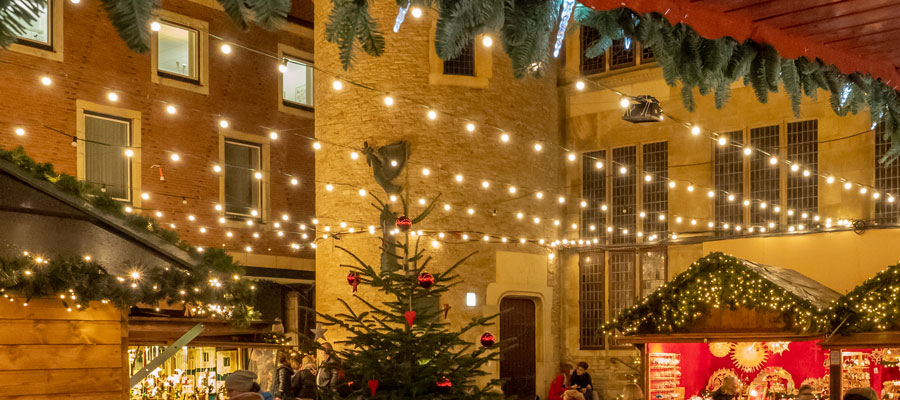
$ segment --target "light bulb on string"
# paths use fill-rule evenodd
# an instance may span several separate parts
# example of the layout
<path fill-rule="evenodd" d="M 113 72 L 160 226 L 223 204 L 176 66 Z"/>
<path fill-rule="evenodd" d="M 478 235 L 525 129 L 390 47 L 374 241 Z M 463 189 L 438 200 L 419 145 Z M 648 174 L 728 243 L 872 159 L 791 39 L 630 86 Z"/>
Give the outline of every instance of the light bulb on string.
<path fill-rule="evenodd" d="M 695 136 L 699 135 L 701 132 L 701 130 L 699 126 L 694 125 L 691 129 L 691 134 Z"/>
<path fill-rule="evenodd" d="M 334 80 L 332 83 L 332 87 L 335 91 L 339 91 L 343 89 L 343 83 L 339 80 Z"/>
<path fill-rule="evenodd" d="M 542 151 L 543 147 L 540 143 L 536 143 L 534 146 L 534 150 L 537 152 L 538 152 Z"/>
<path fill-rule="evenodd" d="M 177 153 L 172 153 L 170 157 L 172 161 L 173 161 L 177 162 L 180 161 L 180 155 Z"/>
<path fill-rule="evenodd" d="M 423 12 L 421 8 L 417 7 L 413 7 L 411 10 L 411 13 L 414 18 L 421 18 L 423 14 Z"/>
<path fill-rule="evenodd" d="M 389 107 L 393 105 L 394 105 L 394 101 L 393 97 L 389 96 L 385 96 L 383 102 L 384 100 L 384 104 Z"/>
<path fill-rule="evenodd" d="M 289 70 L 288 69 L 287 65 L 283 63 L 279 63 L 277 68 L 280 73 L 285 73 Z"/>
<path fill-rule="evenodd" d="M 619 102 L 621 107 L 623 108 L 627 108 L 630 106 L 631 102 L 631 100 L 627 97 L 622 97 Z"/>
<path fill-rule="evenodd" d="M 350 158 L 353 160 L 357 160 L 359 158 L 359 154 L 355 151 L 354 151 L 350 153 Z"/>
<path fill-rule="evenodd" d="M 721 146 L 725 146 L 727 143 L 727 139 L 724 137 L 719 137 L 719 139 L 717 141 L 718 145 Z"/>
<path fill-rule="evenodd" d="M 108 100 L 112 102 L 114 102 L 118 101 L 119 97 L 117 93 L 113 92 L 109 92 L 107 95 Z"/>
<path fill-rule="evenodd" d="M 228 120 L 224 119 L 220 119 L 219 122 L 219 126 L 224 129 L 226 129 L 228 128 L 230 124 Z"/>
<path fill-rule="evenodd" d="M 490 183 L 487 181 L 482 181 L 482 184 L 481 184 L 484 189 L 488 189 L 490 187 Z"/>
<path fill-rule="evenodd" d="M 161 29 L 161 25 L 159 22 L 155 21 L 153 21 L 152 23 L 151 21 L 150 27 L 151 31 L 155 32 L 159 32 Z"/>
<path fill-rule="evenodd" d="M 458 182 L 462 182 L 463 180 L 463 176 L 461 174 L 457 174 L 455 177 L 455 180 Z"/>
<path fill-rule="evenodd" d="M 542 192 L 536 192 L 535 195 L 537 199 L 542 199 L 544 195 L 543 194 Z"/>
<path fill-rule="evenodd" d="M 322 144 L 319 142 L 317 141 L 312 144 L 314 150 L 320 150 L 322 148 Z"/>
<path fill-rule="evenodd" d="M 45 86 L 50 86 L 52 83 L 52 79 L 46 76 L 42 76 L 44 77 L 41 77 L 40 82 Z"/>
<path fill-rule="evenodd" d="M 575 153 L 570 152 L 567 156 L 568 161 L 572 162 L 576 161 L 577 157 L 576 157 Z"/>
<path fill-rule="evenodd" d="M 222 44 L 220 48 L 222 53 L 226 54 L 230 54 L 232 52 L 232 48 L 229 44 L 225 43 L 226 44 Z"/>
<path fill-rule="evenodd" d="M 278 132 L 274 131 L 270 131 L 269 136 L 270 139 L 273 140 L 273 141 L 278 139 L 279 137 L 279 136 Z"/>
<path fill-rule="evenodd" d="M 852 188 L 852 183 L 848 181 L 844 183 L 844 189 L 847 190 L 848 190 Z"/>
<path fill-rule="evenodd" d="M 484 36 L 482 39 L 482 45 L 487 48 L 489 48 L 492 46 L 493 42 L 493 41 L 490 35 L 484 35 Z"/>
<path fill-rule="evenodd" d="M 429 176 L 430 174 L 430 170 L 427 168 L 423 168 L 422 171 L 422 175 L 425 176 Z"/>
<path fill-rule="evenodd" d="M 430 120 L 435 120 L 437 117 L 438 116 L 436 111 L 434 110 L 429 110 L 427 113 L 427 118 Z"/>
<path fill-rule="evenodd" d="M 792 164 L 790 169 L 791 169 L 792 172 L 797 172 L 799 169 L 800 168 L 798 164 Z"/>
<path fill-rule="evenodd" d="M 506 133 L 502 133 L 500 136 L 500 140 L 505 143 L 509 142 L 510 138 L 508 134 Z"/>
<path fill-rule="evenodd" d="M 670 181 L 668 184 L 669 188 L 673 188 L 673 190 L 676 186 L 676 182 L 674 181 Z"/>
<path fill-rule="evenodd" d="M 830 184 L 834 183 L 835 179 L 833 176 L 829 176 L 826 178 L 826 182 L 829 184 Z"/>
<path fill-rule="evenodd" d="M 584 90 L 585 88 L 585 82 L 581 80 L 580 80 L 575 83 L 575 88 L 580 91 Z"/>
<path fill-rule="evenodd" d="M 468 122 L 465 127 L 468 132 L 470 132 L 470 133 L 475 131 L 476 127 L 474 123 Z"/>

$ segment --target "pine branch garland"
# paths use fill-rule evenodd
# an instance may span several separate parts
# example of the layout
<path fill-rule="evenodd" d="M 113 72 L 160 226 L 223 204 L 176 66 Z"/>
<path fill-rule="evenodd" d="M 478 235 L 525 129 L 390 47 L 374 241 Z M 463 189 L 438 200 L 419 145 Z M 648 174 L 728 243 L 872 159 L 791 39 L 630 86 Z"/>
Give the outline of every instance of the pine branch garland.
<path fill-rule="evenodd" d="M 114 27 L 125 41 L 129 48 L 137 52 L 142 53 L 149 51 L 150 27 L 150 20 L 154 10 L 159 7 L 159 0 L 101 0 Z"/>

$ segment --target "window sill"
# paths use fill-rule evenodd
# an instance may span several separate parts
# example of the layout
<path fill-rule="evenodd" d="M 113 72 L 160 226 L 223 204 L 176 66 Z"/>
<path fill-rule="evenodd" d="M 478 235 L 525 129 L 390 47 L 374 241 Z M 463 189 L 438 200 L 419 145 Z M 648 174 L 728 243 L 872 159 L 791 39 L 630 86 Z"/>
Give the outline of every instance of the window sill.
<path fill-rule="evenodd" d="M 188 78 L 180 79 L 170 78 L 158 72 L 152 75 L 151 81 L 154 83 L 189 91 L 205 95 L 209 95 L 209 87 L 201 82 L 199 81 L 192 81 Z"/>
<path fill-rule="evenodd" d="M 32 46 L 24 45 L 18 43 L 14 43 L 9 46 L 9 50 L 20 53 L 59 62 L 64 62 L 64 56 L 61 50 L 57 51 L 44 49 Z"/>
<path fill-rule="evenodd" d="M 315 119 L 315 113 L 314 108 L 310 107 L 305 107 L 301 105 L 295 106 L 290 105 L 286 105 L 283 100 L 280 100 L 278 104 L 278 110 L 285 113 L 308 119 Z"/>
<path fill-rule="evenodd" d="M 489 79 L 485 77 L 453 75 L 449 75 L 434 73 L 429 73 L 429 85 L 436 85 L 457 86 L 481 89 L 486 89 L 489 85 Z"/>

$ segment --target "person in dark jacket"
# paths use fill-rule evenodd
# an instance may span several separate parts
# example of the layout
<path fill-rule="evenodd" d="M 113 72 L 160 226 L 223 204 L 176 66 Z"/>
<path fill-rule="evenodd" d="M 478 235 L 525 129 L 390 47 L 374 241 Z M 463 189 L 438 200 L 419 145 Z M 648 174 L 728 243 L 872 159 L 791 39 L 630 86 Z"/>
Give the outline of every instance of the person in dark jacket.
<path fill-rule="evenodd" d="M 730 376 L 726 376 L 723 380 L 721 387 L 712 393 L 712 400 L 731 400 L 737 396 L 738 384 L 735 378 Z"/>
<path fill-rule="evenodd" d="M 292 379 L 292 386 L 295 392 L 295 397 L 299 400 L 311 400 L 315 399 L 317 386 L 316 383 L 316 360 L 311 354 L 302 359 L 297 372 L 294 375 Z"/>
<path fill-rule="evenodd" d="M 570 379 L 570 387 L 582 393 L 586 399 L 590 400 L 593 399 L 593 390 L 591 376 L 587 371 L 588 365 L 586 362 L 582 361 L 577 363 L 576 368 Z"/>
<path fill-rule="evenodd" d="M 279 356 L 279 366 L 276 371 L 274 382 L 274 395 L 276 400 L 295 400 L 294 391 L 291 386 L 291 379 L 294 375 L 294 371 L 290 363 L 290 354 L 284 353 Z"/>

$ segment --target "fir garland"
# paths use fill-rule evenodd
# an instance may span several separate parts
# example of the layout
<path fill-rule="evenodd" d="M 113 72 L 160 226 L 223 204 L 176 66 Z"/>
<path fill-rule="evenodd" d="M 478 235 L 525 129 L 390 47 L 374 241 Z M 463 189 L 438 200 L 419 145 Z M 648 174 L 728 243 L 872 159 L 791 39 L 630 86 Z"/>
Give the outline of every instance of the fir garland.
<path fill-rule="evenodd" d="M 816 98 L 819 88 L 829 93 L 830 105 L 837 115 L 855 114 L 867 106 L 874 129 L 876 124 L 884 124 L 886 138 L 891 138 L 893 146 L 880 162 L 893 162 L 900 154 L 900 94 L 888 85 L 868 74 L 855 73 L 843 74 L 835 65 L 827 65 L 819 59 L 811 60 L 804 57 L 789 59 L 780 57 L 773 46 L 748 40 L 742 43 L 731 38 L 707 39 L 685 24 L 671 25 L 664 16 L 654 13 L 639 15 L 625 8 L 608 11 L 598 11 L 579 5 L 575 11 L 575 20 L 582 24 L 598 30 L 602 37 L 588 47 L 586 56 L 595 57 L 604 53 L 611 45 L 613 40 L 627 37 L 638 41 L 652 49 L 666 81 L 671 86 L 682 85 L 681 94 L 684 105 L 690 112 L 695 109 L 694 92 L 695 88 L 702 96 L 713 92 L 716 108 L 722 108 L 730 96 L 730 84 L 741 78 L 746 86 L 751 86 L 760 103 L 767 103 L 769 93 L 776 93 L 781 84 L 790 98 L 795 115 L 799 116 L 802 96 Z"/>
<path fill-rule="evenodd" d="M 180 238 L 176 232 L 163 228 L 153 218 L 124 212 L 123 205 L 95 186 L 64 173 L 57 173 L 51 163 L 39 163 L 29 157 L 21 146 L 9 151 L 0 146 L 0 159 L 11 162 L 35 178 L 53 183 L 64 192 L 82 199 L 89 205 L 138 229 L 147 230 L 164 240 L 195 256 L 199 256 L 200 262 L 189 271 L 178 267 L 149 268 L 137 269 L 130 276 L 113 276 L 99 263 L 78 257 L 50 256 L 39 259 L 34 255 L 27 254 L 16 258 L 0 258 L 0 290 L 5 296 L 18 295 L 25 297 L 27 302 L 34 297 L 59 297 L 67 308 L 86 309 L 91 301 L 109 302 L 124 310 L 136 304 L 183 303 L 196 314 L 229 318 L 242 324 L 259 316 L 252 306 L 255 302 L 255 286 L 242 277 L 243 271 L 223 249 L 208 249 L 201 254 Z"/>
<path fill-rule="evenodd" d="M 900 263 L 887 268 L 838 299 L 821 314 L 822 323 L 831 331 L 837 330 L 844 335 L 859 332 L 870 332 L 900 329 Z"/>
<path fill-rule="evenodd" d="M 799 116 L 802 95 L 815 98 L 819 89 L 827 91 L 832 109 L 839 115 L 855 114 L 867 106 L 873 126 L 883 123 L 885 138 L 891 138 L 892 147 L 880 162 L 891 162 L 900 156 L 900 93 L 872 75 L 858 73 L 844 74 L 833 65 L 827 65 L 819 59 L 785 59 L 770 45 L 749 40 L 742 43 L 731 38 L 705 39 L 685 23 L 673 25 L 663 16 L 654 12 L 640 15 L 627 8 L 605 11 L 594 10 L 579 4 L 574 11 L 575 21 L 600 31 L 600 38 L 588 47 L 586 56 L 595 57 L 604 53 L 616 39 L 627 37 L 653 49 L 666 81 L 671 86 L 682 85 L 681 94 L 685 107 L 691 111 L 695 109 L 694 89 L 702 95 L 713 94 L 717 108 L 722 108 L 730 97 L 730 85 L 739 79 L 752 88 L 758 100 L 763 103 L 782 85 L 791 100 L 794 113 Z M 398 7 L 438 8 L 438 16 L 435 46 L 439 57 L 445 60 L 455 58 L 478 33 L 499 33 L 505 51 L 512 61 L 514 74 L 520 78 L 530 74 L 540 76 L 547 64 L 550 51 L 549 38 L 560 17 L 561 0 L 512 0 L 501 3 L 481 0 L 397 0 Z M 367 0 L 331 0 L 334 5 L 326 25 L 326 40 L 338 45 L 344 70 L 353 63 L 354 42 L 373 57 L 384 53 L 384 38 L 369 12 Z"/>
<path fill-rule="evenodd" d="M 614 320 L 602 328 L 608 334 L 616 330 L 626 334 L 642 334 L 671 333 L 684 331 L 697 319 L 712 309 L 721 308 L 736 309 L 740 307 L 756 310 L 778 312 L 789 328 L 801 332 L 810 332 L 818 326 L 814 313 L 818 310 L 810 302 L 776 285 L 745 266 L 740 259 L 720 253 L 712 253 L 695 262 L 684 272 L 646 297 L 640 304 L 625 310 Z"/>

